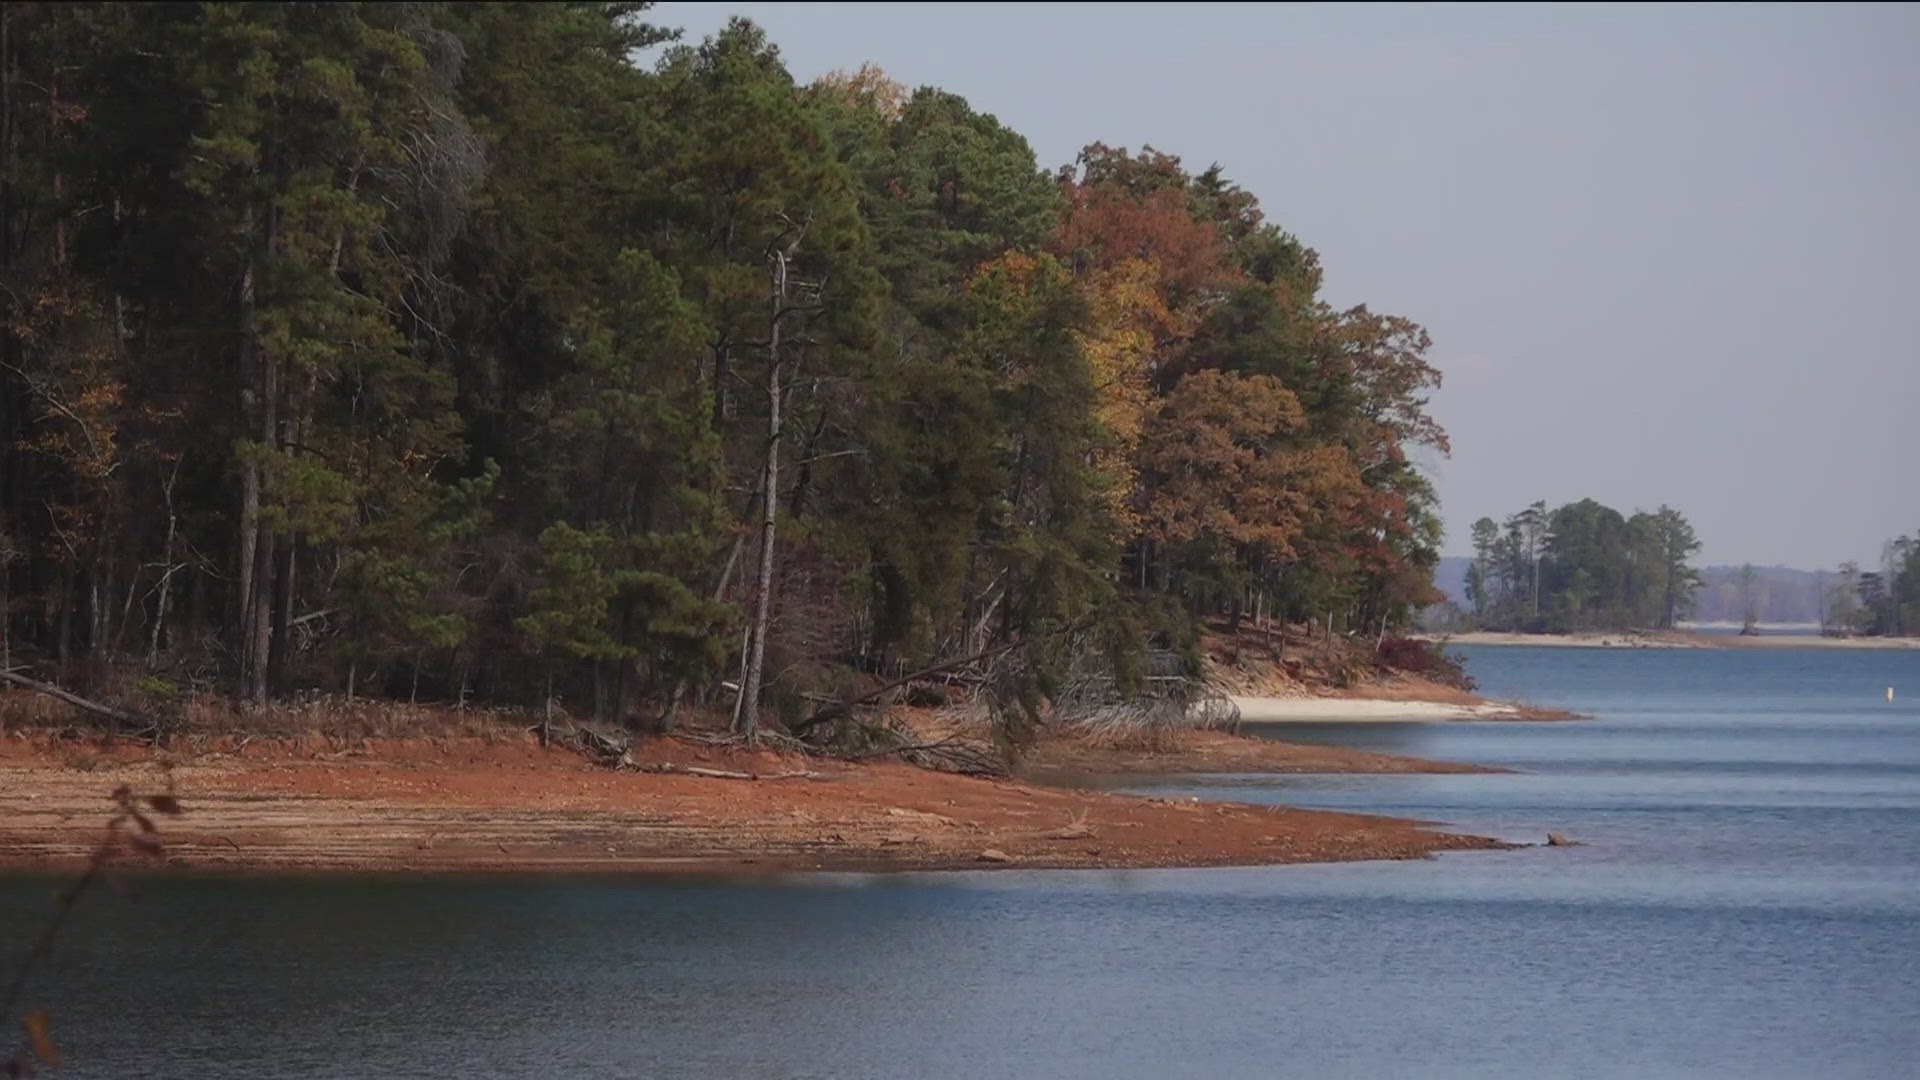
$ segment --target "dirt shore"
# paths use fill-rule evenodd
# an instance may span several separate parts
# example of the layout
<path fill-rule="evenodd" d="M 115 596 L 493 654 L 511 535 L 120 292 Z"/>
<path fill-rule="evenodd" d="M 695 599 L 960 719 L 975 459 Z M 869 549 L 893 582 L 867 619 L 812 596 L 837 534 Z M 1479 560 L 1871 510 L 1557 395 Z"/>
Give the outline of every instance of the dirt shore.
<path fill-rule="evenodd" d="M 651 770 L 709 769 L 752 773 L 758 780 L 607 769 L 568 752 L 514 739 L 387 740 L 348 748 L 260 743 L 171 756 L 26 738 L 0 737 L 0 871 L 67 871 L 84 864 L 102 834 L 112 790 L 124 784 L 141 794 L 174 788 L 185 813 L 159 821 L 167 867 L 214 872 L 757 872 L 1032 867 L 1130 868 L 1418 858 L 1439 851 L 1505 846 L 1490 839 L 1442 833 L 1412 821 L 1284 808 L 1170 801 L 935 773 L 905 765 L 796 759 L 659 738 L 637 748 L 635 758 Z M 1152 761 L 1152 771 L 1474 771 L 1468 767 L 1198 732 L 1183 750 L 1153 758 L 1074 747 L 1040 748 L 1035 764 L 1115 772 L 1123 761 Z"/>

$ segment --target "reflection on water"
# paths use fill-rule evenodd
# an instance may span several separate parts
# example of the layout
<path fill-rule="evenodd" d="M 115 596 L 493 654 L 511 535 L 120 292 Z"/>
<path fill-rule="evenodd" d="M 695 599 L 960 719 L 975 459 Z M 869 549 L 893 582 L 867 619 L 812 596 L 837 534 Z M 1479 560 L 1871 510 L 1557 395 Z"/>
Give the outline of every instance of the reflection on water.
<path fill-rule="evenodd" d="M 791 879 L 782 883 L 166 881 L 129 904 L 98 897 L 82 914 L 53 977 L 38 987 L 71 1060 L 64 1077 L 625 1076 L 750 1077 L 1471 1077 L 1883 1077 L 1909 1074 L 1920 1037 L 1920 714 L 1859 695 L 1858 684 L 1905 680 L 1920 702 L 1920 656 L 1868 654 L 1773 654 L 1483 650 L 1470 655 L 1486 689 L 1597 714 L 1578 724 L 1316 725 L 1300 734 L 1388 751 L 1512 764 L 1519 776 L 1181 778 L 1162 790 L 1404 814 L 1525 840 L 1565 831 L 1589 847 L 1449 855 L 1437 861 L 1203 871 L 994 873 Z M 0 883 L 0 937 L 12 947 L 47 909 L 44 883 Z"/>

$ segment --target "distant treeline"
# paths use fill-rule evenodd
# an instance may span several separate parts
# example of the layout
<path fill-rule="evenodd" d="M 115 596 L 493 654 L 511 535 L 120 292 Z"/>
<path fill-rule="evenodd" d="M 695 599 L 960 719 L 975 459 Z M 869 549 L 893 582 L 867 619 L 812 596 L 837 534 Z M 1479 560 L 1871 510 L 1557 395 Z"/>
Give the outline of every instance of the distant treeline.
<path fill-rule="evenodd" d="M 1703 569 L 1693 617 L 1700 621 L 1739 623 L 1746 627 L 1776 621 L 1817 625 L 1826 633 L 1840 635 L 1912 635 L 1920 632 L 1920 538 L 1900 536 L 1883 545 L 1879 567 L 1869 571 L 1850 561 L 1831 571 L 1808 571 L 1781 567 L 1717 566 Z"/>
<path fill-rule="evenodd" d="M 1819 624 L 1836 580 L 1832 572 L 1811 571 L 1782 567 L 1715 565 L 1700 570 L 1701 584 L 1694 603 L 1693 619 L 1700 622 L 1743 623 L 1751 613 L 1756 622 Z"/>
<path fill-rule="evenodd" d="M 1879 568 L 1868 570 L 1851 561 L 1842 564 L 1829 578 L 1832 583 L 1825 595 L 1826 603 L 1819 622 L 1830 632 L 1883 636 L 1920 636 L 1920 535 L 1895 537 L 1883 544 Z"/>
<path fill-rule="evenodd" d="M 1441 559 L 1435 581 L 1449 601 L 1426 615 L 1430 622 L 1501 629 L 1653 628 L 1663 625 L 1664 572 L 1656 572 L 1659 588 L 1638 568 L 1657 559 L 1660 513 L 1619 520 L 1609 511 L 1543 515 L 1544 504 L 1537 504 L 1497 525 L 1487 518 L 1476 524 L 1476 557 Z M 1683 572 L 1676 579 L 1686 592 L 1675 606 L 1675 619 L 1754 626 L 1763 623 L 1797 623 L 1838 635 L 1920 635 L 1920 535 L 1896 537 L 1883 545 L 1879 566 L 1870 570 L 1850 561 L 1835 570 L 1813 571 L 1783 567 L 1716 565 Z M 1584 618 L 1574 618 L 1575 578 L 1562 560 L 1577 550 L 1584 559 L 1582 580 L 1616 583 L 1615 602 L 1589 597 Z M 1568 543 L 1555 537 L 1555 520 L 1615 541 Z M 1538 550 L 1543 614 L 1537 620 L 1532 613 L 1533 554 Z M 1643 530 L 1639 554 L 1617 540 Z M 1615 571 L 1594 573 L 1594 556 Z M 1640 604 L 1617 602 L 1640 589 Z M 1534 531 L 1544 519 L 1546 532 L 1535 544 Z"/>
<path fill-rule="evenodd" d="M 636 4 L 10 3 L 0 7 L 0 629 L 9 658 L 67 674 L 144 668 L 151 693 L 197 685 L 260 700 L 297 690 L 477 698 L 660 721 L 696 700 L 734 710 L 740 727 L 814 708 L 858 683 L 951 659 L 1025 652 L 1035 673 L 1073 649 L 1137 675 L 1143 649 L 1182 650 L 1201 615 L 1258 610 L 1380 632 L 1429 601 L 1439 530 L 1432 491 L 1409 451 L 1447 446 L 1424 404 L 1438 381 L 1423 330 L 1406 319 L 1323 302 L 1319 259 L 1217 167 L 1193 173 L 1169 155 L 1090 144 L 1072 166 L 1043 170 L 1020 135 L 948 91 L 901 87 L 873 68 L 798 85 L 759 28 L 740 20 L 706 41 L 679 45 Z M 1519 611 L 1519 579 L 1497 578 L 1498 605 Z M 1039 675 L 1015 689 L 1029 702 L 1047 691 Z"/>
<path fill-rule="evenodd" d="M 1467 623 L 1478 628 L 1538 632 L 1669 627 L 1689 614 L 1700 576 L 1688 562 L 1701 546 L 1683 514 L 1664 505 L 1654 512 L 1636 511 L 1630 518 L 1589 498 L 1551 510 L 1539 501 L 1499 522 L 1484 517 L 1472 524 L 1473 557 L 1467 566 L 1460 591 Z"/>

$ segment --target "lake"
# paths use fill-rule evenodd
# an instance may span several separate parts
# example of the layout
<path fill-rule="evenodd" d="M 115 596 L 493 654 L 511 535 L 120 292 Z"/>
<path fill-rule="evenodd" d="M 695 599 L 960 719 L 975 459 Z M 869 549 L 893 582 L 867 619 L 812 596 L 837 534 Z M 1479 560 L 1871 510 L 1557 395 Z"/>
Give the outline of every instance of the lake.
<path fill-rule="evenodd" d="M 47 1006 L 69 1060 L 60 1077 L 1483 1077 L 1882 1077 L 1914 1075 L 1920 1055 L 1920 652 L 1654 650 L 1462 649 L 1486 693 L 1594 714 L 1577 723 L 1299 726 L 1285 737 L 1509 766 L 1517 775 L 1177 778 L 1152 791 L 1408 815 L 1520 841 L 1560 830 L 1588 846 L 1454 854 L 1426 862 L 1129 873 L 1009 871 L 892 877 L 804 877 L 773 883 L 604 881 L 157 881 L 132 900 L 90 897 L 31 999 Z M 0 931 L 11 951 L 47 911 L 46 882 L 0 882 Z"/>

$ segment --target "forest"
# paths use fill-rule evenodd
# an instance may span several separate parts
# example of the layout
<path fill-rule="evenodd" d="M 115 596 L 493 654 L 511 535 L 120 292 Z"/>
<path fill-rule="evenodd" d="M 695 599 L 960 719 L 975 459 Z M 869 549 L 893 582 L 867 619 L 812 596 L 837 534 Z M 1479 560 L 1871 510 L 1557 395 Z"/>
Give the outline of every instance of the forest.
<path fill-rule="evenodd" d="M 1584 630 L 1669 629 L 1691 613 L 1701 575 L 1689 562 L 1702 546 L 1684 515 L 1669 507 L 1627 515 L 1588 498 L 1551 510 L 1540 500 L 1498 523 L 1485 516 L 1472 524 L 1473 558 L 1466 571 L 1464 594 L 1475 626 L 1488 629 L 1559 633 Z"/>
<path fill-rule="evenodd" d="M 1133 686 L 1154 656 L 1191 664 L 1200 620 L 1284 619 L 1382 635 L 1430 600 L 1440 523 L 1418 456 L 1448 449 L 1425 403 L 1440 381 L 1424 330 L 1405 318 L 1323 301 L 1319 258 L 1221 169 L 1095 142 L 1060 168 L 1038 162 L 1024 138 L 951 92 L 901 86 L 874 65 L 800 84 L 760 29 L 744 20 L 699 43 L 648 21 L 647 4 L 25 3 L 0 6 L 0 668 L 157 708 L 194 693 L 260 706 L 301 693 L 539 707 L 657 728 L 706 708 L 748 736 L 876 683 L 977 656 L 1021 656 L 1011 698 L 1043 701 L 1062 666 L 1093 659 Z M 1480 580 L 1489 619 L 1673 618 L 1691 534 L 1671 511 L 1629 523 L 1633 560 L 1568 548 L 1589 502 L 1560 510 L 1524 581 L 1512 560 L 1488 563 Z"/>

